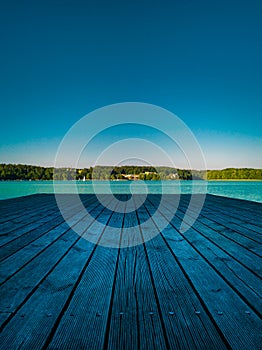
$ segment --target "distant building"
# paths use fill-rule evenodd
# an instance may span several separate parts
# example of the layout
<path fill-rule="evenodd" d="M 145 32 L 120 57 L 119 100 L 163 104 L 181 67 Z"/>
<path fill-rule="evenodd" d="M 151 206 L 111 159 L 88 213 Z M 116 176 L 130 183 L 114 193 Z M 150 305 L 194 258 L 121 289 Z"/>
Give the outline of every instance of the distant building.
<path fill-rule="evenodd" d="M 139 175 L 131 174 L 122 174 L 123 177 L 128 180 L 139 180 Z"/>
<path fill-rule="evenodd" d="M 179 175 L 177 173 L 173 173 L 169 175 L 169 178 L 173 180 L 178 179 L 179 179 Z"/>

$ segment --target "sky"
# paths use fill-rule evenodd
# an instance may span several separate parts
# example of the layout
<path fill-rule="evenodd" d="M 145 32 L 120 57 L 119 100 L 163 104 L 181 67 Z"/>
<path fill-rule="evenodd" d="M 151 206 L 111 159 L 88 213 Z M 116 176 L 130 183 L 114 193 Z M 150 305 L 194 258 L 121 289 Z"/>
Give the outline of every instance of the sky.
<path fill-rule="evenodd" d="M 143 0 L 125 1 L 52 0 L 22 1 L 0 1 L 0 36 L 1 44 L 0 67 L 0 112 L 1 118 L 0 141 L 0 163 L 23 163 L 47 166 L 53 166 L 58 146 L 66 133 L 80 118 L 97 109 L 107 105 L 126 102 L 142 102 L 156 105 L 168 110 L 178 116 L 194 134 L 202 149 L 208 169 L 219 169 L 229 167 L 262 167 L 262 2 L 258 0 L 219 0 L 147 1 Z M 115 146 L 103 163 L 116 163 L 121 155 Z M 92 147 L 83 165 L 89 166 L 95 163 Z M 149 137 L 150 142 L 165 142 L 157 132 Z M 134 130 L 125 129 L 121 136 L 128 138 L 136 137 Z M 166 165 L 164 160 L 156 154 L 156 165 Z M 103 133 L 93 150 L 101 148 Z M 107 139 L 114 139 L 114 131 L 108 131 Z M 124 142 L 121 146 L 121 153 L 130 146 Z M 145 146 L 144 158 L 151 153 Z M 70 166 L 70 156 L 63 164 Z M 182 167 L 187 165 L 177 161 Z"/>

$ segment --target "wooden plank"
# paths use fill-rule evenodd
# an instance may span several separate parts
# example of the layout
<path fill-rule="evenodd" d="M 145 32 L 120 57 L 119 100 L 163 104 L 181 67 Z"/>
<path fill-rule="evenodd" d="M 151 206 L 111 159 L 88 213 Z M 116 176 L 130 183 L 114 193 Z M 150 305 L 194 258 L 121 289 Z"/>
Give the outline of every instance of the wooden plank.
<path fill-rule="evenodd" d="M 123 349 L 127 348 L 134 349 L 166 349 L 166 341 L 164 332 L 162 328 L 161 316 L 151 279 L 148 263 L 143 245 L 132 246 L 139 241 L 141 242 L 141 234 L 139 228 L 135 211 L 125 214 L 124 223 L 124 231 L 122 235 L 121 245 L 125 247 L 120 250 L 119 261 L 116 276 L 116 282 L 114 292 L 113 303 L 110 321 L 110 328 L 108 338 L 108 349 Z"/>
<path fill-rule="evenodd" d="M 21 225 L 19 228 L 19 225 L 12 225 L 12 230 L 11 230 L 7 233 L 3 233 L 2 232 L 0 240 L 1 244 L 0 246 L 2 251 L 2 255 L 4 251 L 3 247 L 9 245 L 10 243 L 10 246 L 15 245 L 16 247 L 17 238 L 18 240 L 22 239 L 23 241 L 23 236 L 21 239 L 21 235 L 22 236 L 29 233 L 36 229 L 40 229 L 41 226 L 47 227 L 47 223 L 45 222 L 39 222 L 39 217 L 37 220 L 37 218 L 30 223 L 31 224 Z M 53 219 L 57 219 L 61 216 L 56 212 L 48 216 L 48 221 L 52 221 Z"/>
<path fill-rule="evenodd" d="M 228 285 L 217 273 L 181 235 L 170 223 L 162 232 L 164 238 L 168 247 L 173 254 L 190 283 L 199 297 L 223 336 L 225 337 L 230 346 L 234 349 L 258 349 L 261 343 L 259 337 L 262 325 L 261 320 L 247 305 Z M 147 206 L 149 213 L 152 212 L 152 208 Z M 167 224 L 169 223 L 163 217 Z"/>
<path fill-rule="evenodd" d="M 188 234 L 181 234 L 182 237 L 203 257 L 230 286 L 231 288 L 235 290 L 250 307 L 258 314 L 262 312 L 262 303 L 261 299 L 262 291 L 261 279 L 248 270 L 241 264 L 239 263 L 212 242 L 203 237 L 199 231 L 193 227 L 188 232 Z M 176 227 L 180 227 L 182 220 L 175 216 L 171 223 Z M 167 206 L 166 210 L 168 210 Z"/>
<path fill-rule="evenodd" d="M 214 215 L 210 215 L 210 211 L 205 211 L 207 212 L 202 212 L 199 218 L 203 223 L 207 224 L 212 223 L 212 226 L 216 228 L 217 231 L 220 231 L 230 236 L 233 235 L 237 240 L 238 238 L 237 234 L 247 238 L 249 240 L 246 240 L 247 244 L 251 244 L 255 241 L 255 246 L 260 245 L 261 245 L 262 236 L 261 233 L 255 232 L 248 228 L 242 226 L 240 220 L 238 223 L 230 221 L 226 219 L 225 220 L 225 215 L 223 216 Z M 247 241 L 250 240 L 251 242 Z"/>
<path fill-rule="evenodd" d="M 62 239 L 56 241 L 43 252 L 35 257 L 37 258 L 32 260 L 23 268 L 16 273 L 16 274 L 0 287 L 0 293 L 2 296 L 0 306 L 0 310 L 2 318 L 2 322 L 8 321 L 8 317 L 7 312 L 11 312 L 13 316 L 23 305 L 35 290 L 52 271 L 66 255 L 68 252 L 80 238 L 72 229 L 68 229 Z M 84 231 L 96 220 L 90 215 L 89 215 L 77 223 L 74 228 Z M 93 215 L 97 216 L 101 214 L 101 207 L 95 209 Z M 82 213 L 79 214 L 79 219 L 81 219 Z"/>
<path fill-rule="evenodd" d="M 27 218 L 26 215 L 20 217 L 18 221 L 16 220 L 5 222 L 5 230 L 1 226 L 0 233 L 0 246 L 2 246 L 22 235 L 40 226 L 44 223 L 60 216 L 59 213 L 56 202 L 52 204 L 50 208 L 49 203 L 46 203 L 43 208 L 35 208 L 35 214 L 33 209 L 32 212 Z M 54 201 L 54 195 L 49 195 L 50 200 Z M 34 202 L 34 197 L 30 199 Z M 26 202 L 28 200 L 26 197 Z M 23 211 L 25 212 L 25 207 Z M 24 216 L 26 218 L 24 221 Z"/>
<path fill-rule="evenodd" d="M 48 336 L 65 310 L 72 297 L 77 286 L 95 250 L 95 245 L 84 238 L 79 238 L 64 257 L 38 287 L 35 292 L 17 313 L 17 315 L 8 323 L 3 332 L 1 339 L 3 344 L 7 344 L 11 348 L 17 348 L 24 349 L 39 348 L 43 346 Z M 102 210 L 101 205 L 98 213 L 100 222 L 106 223 L 112 214 L 112 212 Z M 87 229 L 92 230 L 93 235 L 96 234 L 98 240 L 101 234 L 98 221 L 93 220 Z M 20 330 L 15 333 L 15 329 Z M 72 267 L 69 270 L 68 266 Z"/>
<path fill-rule="evenodd" d="M 39 208 L 31 213 L 30 214 L 24 210 L 24 215 L 15 218 L 11 218 L 5 221 L 4 223 L 0 224 L 1 235 L 5 235 L 15 230 L 23 227 L 27 225 L 44 218 L 53 213 L 56 209 L 55 205 L 49 206 L 49 208 L 45 205 L 41 208 Z"/>
<path fill-rule="evenodd" d="M 247 249 L 262 258 L 262 236 L 255 233 L 256 239 L 248 237 L 242 232 L 243 228 L 239 222 L 237 230 L 227 227 L 227 221 L 224 216 L 223 224 L 218 223 L 217 221 L 213 221 L 213 216 L 210 210 L 205 214 L 209 217 L 206 217 L 201 214 L 198 216 L 197 223 L 202 224 L 208 228 L 214 231 L 218 234 L 223 236 L 242 246 L 243 248 Z M 187 212 L 189 216 L 194 217 L 195 215 L 195 210 L 191 210 Z M 181 206 L 180 207 L 181 212 L 184 213 L 187 211 L 187 207 Z M 250 229 L 249 232 L 250 237 Z"/>
<path fill-rule="evenodd" d="M 29 262 L 59 239 L 62 239 L 64 235 L 68 230 L 69 228 L 67 223 L 64 222 L 59 225 L 53 229 L 52 229 L 33 242 L 29 244 L 22 249 L 7 258 L 1 262 L 0 277 L 0 286 L 8 279 L 21 269 L 26 266 Z M 72 225 L 73 225 L 80 221 L 86 216 L 84 210 L 75 214 L 74 213 L 70 221 Z M 88 209 L 92 214 L 92 210 L 98 207 L 99 203 L 92 198 L 90 198 L 90 201 L 85 203 L 88 204 Z"/>
<path fill-rule="evenodd" d="M 238 220 L 241 220 L 243 225 L 244 225 L 248 228 L 255 230 L 256 232 L 258 228 L 261 234 L 262 222 L 262 203 L 257 203 L 244 200 L 240 200 L 229 198 L 214 196 L 212 196 L 211 205 L 215 205 L 217 207 L 217 211 L 223 215 L 228 216 L 230 215 L 230 218 Z M 209 200 L 206 201 L 207 208 L 209 208 Z"/>
<path fill-rule="evenodd" d="M 73 348 L 97 349 L 101 348 L 200 349 L 230 348 L 235 349 L 259 349 L 261 322 L 259 315 L 261 308 L 261 282 L 251 268 L 247 269 L 242 262 L 242 250 L 236 260 L 226 248 L 219 245 L 211 236 L 220 235 L 229 246 L 242 247 L 251 240 L 245 231 L 240 239 L 241 233 L 236 230 L 230 240 L 230 231 L 223 231 L 224 236 L 216 232 L 223 224 L 212 221 L 216 216 L 201 216 L 195 226 L 184 234 L 178 232 L 190 196 L 182 196 L 178 214 L 162 233 L 143 245 L 127 248 L 106 248 L 82 239 L 71 230 L 66 231 L 68 224 L 62 223 L 51 231 L 47 231 L 33 241 L 25 237 L 25 244 L 2 263 L 7 274 L 2 276 L 5 281 L 0 288 L 1 298 L 0 303 L 1 345 L 4 349 Z M 83 196 L 85 203 L 94 215 L 88 218 L 76 208 L 68 210 L 68 214 L 73 216 L 75 225 L 93 239 L 105 244 L 118 237 L 120 246 L 130 243 L 140 234 L 135 213 L 124 215 L 103 210 L 94 197 Z M 152 215 L 159 202 L 159 196 L 150 195 L 149 199 L 137 214 L 141 221 Z M 144 238 L 148 238 L 159 223 L 167 223 L 165 217 L 169 209 L 168 200 L 159 221 L 149 220 L 142 231 Z M 231 201 L 214 199 L 208 195 L 208 205 L 205 210 L 211 212 L 212 204 L 225 212 L 231 205 Z M 244 220 L 251 220 L 251 210 L 257 206 L 251 204 Z M 32 208 L 39 198 L 32 197 L 27 206 Z M 47 218 L 44 211 L 36 218 L 40 223 Z M 23 203 L 29 200 L 25 198 L 17 205 L 22 214 Z M 52 203 L 49 196 L 43 200 L 47 207 Z M 225 221 L 230 219 L 220 211 L 218 217 L 222 220 L 224 215 Z M 120 228 L 119 234 L 113 235 L 113 226 Z M 237 201 L 233 206 L 241 213 L 241 207 Z M 122 223 L 127 229 L 125 237 L 121 228 Z M 11 200 L 4 210 L 12 210 Z M 255 245 L 251 256 L 259 252 Z M 201 233 L 205 226 L 210 235 Z M 259 240 L 259 233 L 254 231 L 254 237 Z M 175 196 L 168 196 L 169 200 L 173 200 Z M 104 231 L 103 224 L 108 224 Z"/>
<path fill-rule="evenodd" d="M 228 229 L 241 234 L 242 235 L 248 238 L 257 242 L 261 242 L 261 237 L 262 229 L 253 231 L 250 227 L 245 227 L 245 221 L 241 220 L 242 214 L 241 210 L 240 212 L 239 210 L 239 218 L 237 219 L 232 218 L 232 217 L 229 210 L 227 213 L 222 213 L 218 210 L 214 210 L 214 203 L 213 206 L 213 210 L 211 205 L 208 207 L 206 204 L 203 208 L 201 212 L 201 219 L 202 217 L 204 221 L 209 219 L 213 222 L 224 227 L 226 231 Z M 252 220 L 254 221 L 256 220 L 253 216 Z"/>
<path fill-rule="evenodd" d="M 249 219 L 243 218 L 243 216 L 245 213 L 244 206 L 238 210 L 238 217 L 236 218 L 232 217 L 230 208 L 228 208 L 225 206 L 223 212 L 222 209 L 223 209 L 222 204 L 218 207 L 216 202 L 212 203 L 214 196 L 207 195 L 205 203 L 201 211 L 201 214 L 203 217 L 208 218 L 214 222 L 222 225 L 222 226 L 230 228 L 235 231 L 252 239 L 257 240 L 261 243 L 261 236 L 262 230 L 257 231 L 253 231 L 250 227 L 245 227 L 245 222 L 255 222 L 257 221 L 256 217 L 249 214 Z M 183 197 L 182 199 L 182 207 L 187 207 L 187 203 L 183 203 Z M 197 208 L 192 207 L 192 210 L 196 210 Z"/>
<path fill-rule="evenodd" d="M 194 222 L 194 228 L 204 237 L 212 242 L 216 245 L 226 253 L 241 264 L 254 273 L 259 277 L 261 276 L 261 259 L 258 255 L 251 251 L 247 248 L 235 242 L 219 232 L 217 232 L 206 226 L 199 221 Z M 184 212 L 178 210 L 176 215 L 179 219 L 183 219 L 184 215 Z"/>
<path fill-rule="evenodd" d="M 23 201 L 21 202 L 21 206 L 17 207 L 17 205 L 13 203 L 11 207 L 3 207 L 2 202 L 4 201 L 0 201 L 1 215 L 0 227 L 1 231 L 2 231 L 6 224 L 10 223 L 10 221 L 16 223 L 22 222 L 31 217 L 36 217 L 39 212 L 40 215 L 43 211 L 45 216 L 45 212 L 52 209 L 56 211 L 56 203 L 55 199 L 53 195 L 45 196 L 41 197 L 36 195 L 31 196 L 23 197 Z"/>
<path fill-rule="evenodd" d="M 208 239 L 210 240 L 239 262 L 259 276 L 261 275 L 261 258 L 256 254 L 248 249 L 248 247 L 241 246 L 241 245 L 231 240 L 227 237 L 216 231 L 211 229 L 205 225 L 201 223 L 201 220 L 197 220 L 194 224 L 194 228 L 195 228 Z M 183 205 L 179 207 L 176 215 L 181 219 L 184 217 L 185 209 L 180 209 L 184 207 Z M 225 217 L 225 221 L 228 219 Z M 210 211 L 210 216 L 212 214 Z"/>
<path fill-rule="evenodd" d="M 254 215 L 259 217 L 261 213 L 262 202 L 256 202 L 242 199 L 225 197 L 221 196 L 212 195 L 212 200 L 216 202 L 221 208 L 222 209 L 226 207 L 234 208 L 236 213 L 237 213 L 238 210 L 243 210 L 243 206 L 245 211 L 246 212 L 253 213 Z M 260 216 L 260 220 L 261 222 L 261 218 Z"/>
<path fill-rule="evenodd" d="M 168 336 L 169 348 L 192 349 L 226 349 L 226 344 L 209 317 L 187 279 L 183 273 L 179 265 L 167 246 L 161 235 L 157 235 L 155 238 L 146 242 L 145 246 L 154 284 L 158 298 L 163 320 L 166 330 Z M 153 233 L 157 228 L 151 217 L 146 209 L 150 206 L 147 200 L 146 205 L 138 210 L 138 217 L 143 219 L 147 218 L 147 223 L 146 230 L 150 229 Z"/>
<path fill-rule="evenodd" d="M 98 245 L 95 250 L 91 260 L 85 267 L 80 279 L 78 281 L 74 292 L 60 316 L 59 322 L 55 326 L 52 331 L 45 344 L 48 349 L 70 348 L 83 349 L 102 349 L 107 343 L 107 332 L 110 315 L 111 301 L 114 289 L 115 279 L 115 274 L 119 257 L 119 249 L 108 248 Z M 112 228 L 117 228 L 120 243 L 123 220 L 124 216 L 122 213 L 114 212 L 105 228 L 101 240 L 105 234 L 104 242 L 110 240 L 110 236 L 112 232 Z"/>
<path fill-rule="evenodd" d="M 40 237 L 61 224 L 65 221 L 58 210 L 49 217 L 49 221 L 42 224 L 37 223 L 23 229 L 16 232 L 16 234 L 11 236 L 7 243 L 3 244 L 1 248 L 0 255 L 0 262 L 18 251 L 23 248 L 27 245 L 35 241 Z M 69 218 L 75 215 L 82 208 L 72 205 L 67 208 L 65 212 L 68 217 Z"/>

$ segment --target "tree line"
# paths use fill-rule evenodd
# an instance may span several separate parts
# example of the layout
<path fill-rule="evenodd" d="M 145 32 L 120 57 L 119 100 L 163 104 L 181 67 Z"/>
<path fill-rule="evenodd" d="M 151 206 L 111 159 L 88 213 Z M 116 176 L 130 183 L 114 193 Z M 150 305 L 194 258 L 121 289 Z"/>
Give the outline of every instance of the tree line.
<path fill-rule="evenodd" d="M 226 168 L 228 169 L 218 170 L 209 170 L 207 173 L 207 179 L 210 180 L 216 180 L 220 179 L 222 180 L 226 179 L 235 180 L 249 180 L 251 179 L 262 180 L 262 169 L 244 168 Z"/>
<path fill-rule="evenodd" d="M 203 180 L 240 180 L 251 179 L 262 180 L 262 169 L 244 168 L 229 168 L 221 170 L 213 170 L 203 171 L 183 169 L 177 169 L 169 167 L 135 166 L 117 166 L 113 167 L 107 166 L 99 166 L 74 170 L 70 168 L 56 168 L 54 172 L 54 167 L 45 167 L 21 164 L 0 164 L 0 180 L 70 180 L 89 180 L 93 179 L 100 180 L 122 180 L 129 179 L 152 180 L 192 180 L 196 179 Z"/>

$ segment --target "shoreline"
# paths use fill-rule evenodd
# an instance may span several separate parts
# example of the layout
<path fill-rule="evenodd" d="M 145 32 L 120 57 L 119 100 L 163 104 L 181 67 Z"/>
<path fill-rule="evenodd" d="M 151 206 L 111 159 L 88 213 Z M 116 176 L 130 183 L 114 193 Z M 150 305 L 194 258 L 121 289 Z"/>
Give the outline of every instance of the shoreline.
<path fill-rule="evenodd" d="M 201 179 L 196 179 L 188 180 L 182 179 L 172 180 L 168 179 L 158 180 L 115 180 L 101 179 L 103 180 L 98 179 L 94 179 L 92 180 L 84 180 L 86 181 L 80 180 L 0 180 L 0 183 L 15 183 L 24 182 L 28 183 L 33 182 L 55 182 L 53 181 L 60 182 L 67 182 L 86 183 L 90 183 L 93 181 L 97 181 L 124 182 L 126 183 L 131 182 L 137 182 L 141 181 L 146 182 L 176 182 L 190 182 L 194 181 L 205 182 L 212 182 L 210 181 L 219 182 L 249 182 L 262 182 L 262 179 L 207 179 L 209 180 Z"/>

